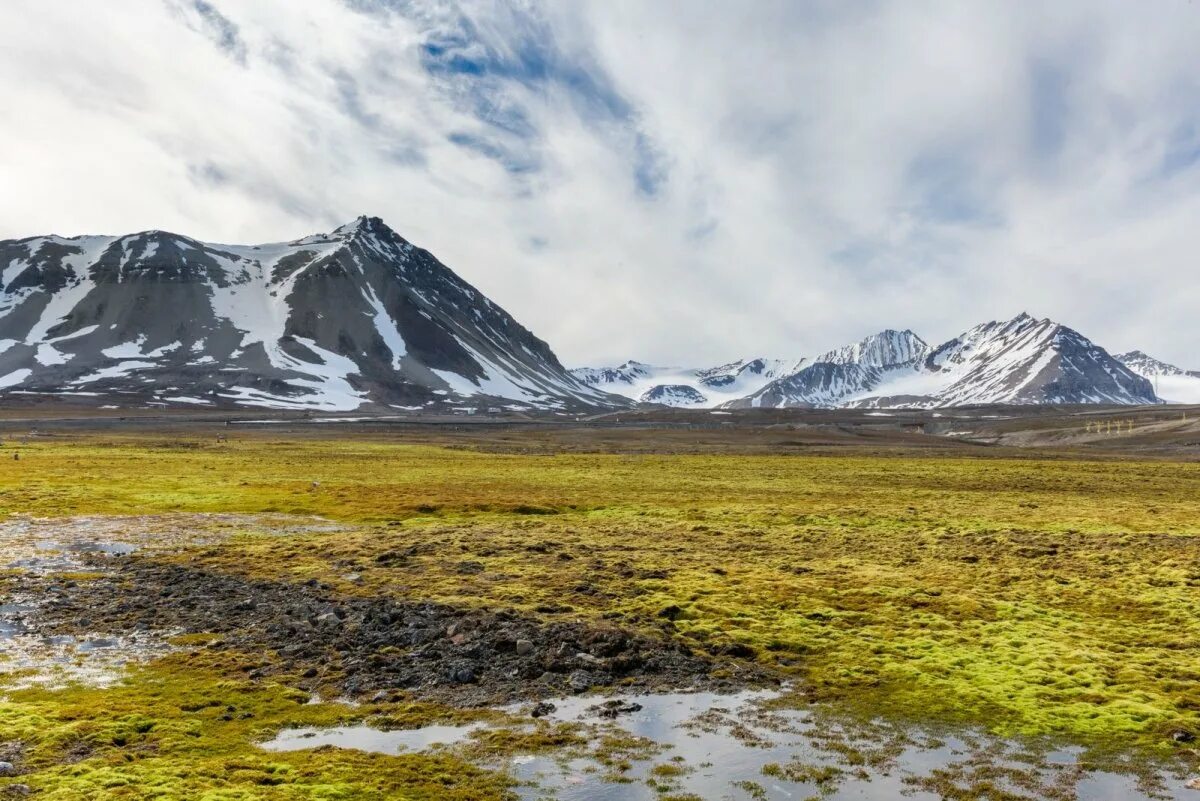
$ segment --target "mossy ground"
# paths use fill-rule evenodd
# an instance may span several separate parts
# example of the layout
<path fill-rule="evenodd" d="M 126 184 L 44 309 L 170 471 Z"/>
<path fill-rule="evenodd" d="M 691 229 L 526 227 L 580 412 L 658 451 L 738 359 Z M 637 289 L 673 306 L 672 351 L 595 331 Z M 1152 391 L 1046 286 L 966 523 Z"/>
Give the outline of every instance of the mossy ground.
<path fill-rule="evenodd" d="M 975 724 L 1003 734 L 1062 735 L 1094 745 L 1171 752 L 1173 731 L 1200 729 L 1200 465 L 1176 462 L 957 458 L 946 456 L 502 454 L 391 442 L 298 438 L 203 439 L 113 436 L 43 439 L 21 447 L 21 461 L 0 460 L 0 513 L 51 516 L 172 512 L 270 512 L 319 515 L 356 524 L 351 531 L 272 537 L 247 535 L 178 556 L 215 569 L 285 580 L 323 579 L 346 592 L 524 609 L 541 614 L 617 618 L 630 625 L 666 629 L 711 653 L 730 648 L 794 673 L 805 696 L 898 718 Z M 336 713 L 298 708 L 285 686 L 229 685 L 219 667 L 191 669 L 170 660 L 144 669 L 122 690 L 12 693 L 0 725 L 32 741 L 49 777 L 65 788 L 112 783 L 103 793 L 116 798 L 135 782 L 164 787 L 163 797 L 240 798 L 353 798 L 387 790 L 399 797 L 495 797 L 503 781 L 445 757 L 374 757 L 348 752 L 269 756 L 250 747 L 254 731 Z M 57 747 L 77 726 L 134 727 L 128 744 L 65 765 Z M 207 693 L 240 709 L 246 696 L 263 705 L 251 722 L 208 720 L 180 710 L 170 693 Z M 144 752 L 131 750 L 138 714 L 153 723 Z M 436 777 L 453 776 L 453 796 Z"/>

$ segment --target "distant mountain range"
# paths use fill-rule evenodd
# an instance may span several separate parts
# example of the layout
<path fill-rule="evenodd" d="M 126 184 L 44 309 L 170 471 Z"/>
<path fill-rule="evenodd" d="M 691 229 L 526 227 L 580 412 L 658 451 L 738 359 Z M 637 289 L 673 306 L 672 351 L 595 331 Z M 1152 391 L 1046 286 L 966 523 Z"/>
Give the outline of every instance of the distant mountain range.
<path fill-rule="evenodd" d="M 1141 351 L 1135 350 L 1114 357 L 1134 372 L 1150 380 L 1154 386 L 1156 395 L 1168 402 L 1194 404 L 1200 404 L 1200 370 L 1189 371 L 1153 358 Z"/>
<path fill-rule="evenodd" d="M 983 404 L 1035 404 L 1200 402 L 1200 374 L 1160 362 L 1138 351 L 1113 356 L 1071 328 L 1023 314 L 1006 322 L 985 323 L 935 348 L 910 331 L 888 330 L 813 358 L 780 359 L 750 358 L 708 368 L 658 367 L 631 361 L 616 367 L 565 369 L 548 345 L 426 251 L 415 247 L 377 218 L 362 217 L 329 233 L 265 245 L 221 245 L 156 230 L 122 236 L 38 237 L 0 242 L 0 397 L 54 396 L 102 406 L 176 406 L 209 408 L 464 410 L 533 409 L 571 413 L 655 404 L 685 407 L 928 407 Z"/>
<path fill-rule="evenodd" d="M 772 365 L 740 384 L 734 394 L 712 390 L 702 378 L 712 371 L 663 368 L 632 362 L 613 368 L 583 368 L 572 371 L 580 381 L 642 401 L 681 406 L 739 408 L 933 407 L 996 404 L 1153 404 L 1165 400 L 1200 404 L 1200 373 L 1191 373 L 1134 352 L 1115 357 L 1074 330 L 1048 319 L 1036 319 L 1024 313 L 1008 321 L 984 323 L 935 348 L 911 331 L 887 330 L 810 359 L 780 360 L 756 359 L 733 363 Z M 1155 393 L 1154 380 L 1159 382 L 1161 395 Z"/>

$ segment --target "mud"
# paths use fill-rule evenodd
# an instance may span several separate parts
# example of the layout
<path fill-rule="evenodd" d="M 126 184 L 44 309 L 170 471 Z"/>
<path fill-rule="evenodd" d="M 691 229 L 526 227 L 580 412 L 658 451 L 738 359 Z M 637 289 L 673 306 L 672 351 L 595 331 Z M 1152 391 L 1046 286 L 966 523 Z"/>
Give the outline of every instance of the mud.
<path fill-rule="evenodd" d="M 574 621 L 548 622 L 511 611 L 482 611 L 432 603 L 406 603 L 388 599 L 343 596 L 315 580 L 299 585 L 257 581 L 132 555 L 114 563 L 109 557 L 84 555 L 87 560 L 102 560 L 110 572 L 103 580 L 54 583 L 32 572 L 20 578 L 19 593 L 40 597 L 38 613 L 25 622 L 41 636 L 78 635 L 85 632 L 168 632 L 218 635 L 206 648 L 245 655 L 244 671 L 249 678 L 282 677 L 322 696 L 384 701 L 393 692 L 465 706 L 483 706 L 618 687 L 627 692 L 686 688 L 724 691 L 779 683 L 774 675 L 758 666 L 729 659 L 715 660 L 670 639 L 615 627 Z"/>

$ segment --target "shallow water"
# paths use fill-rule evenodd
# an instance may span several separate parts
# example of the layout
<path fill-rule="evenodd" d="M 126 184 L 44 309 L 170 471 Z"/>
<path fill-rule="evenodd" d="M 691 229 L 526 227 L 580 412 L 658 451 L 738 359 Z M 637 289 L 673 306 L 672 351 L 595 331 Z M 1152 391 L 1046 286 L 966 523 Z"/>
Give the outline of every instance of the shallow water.
<path fill-rule="evenodd" d="M 291 751 L 315 748 L 327 745 L 378 753 L 396 754 L 408 751 L 421 751 L 436 747 L 452 745 L 464 741 L 474 732 L 483 728 L 482 724 L 458 725 L 433 725 L 413 730 L 395 730 L 385 731 L 362 725 L 324 729 L 306 728 L 285 730 L 272 740 L 261 744 L 264 749 L 275 751 Z"/>
<path fill-rule="evenodd" d="M 692 793 L 706 799 L 855 799 L 869 801 L 900 798 L 939 799 L 942 794 L 913 780 L 939 773 L 962 776 L 951 784 L 968 792 L 972 765 L 989 765 L 1013 771 L 1011 778 L 995 780 L 1016 797 L 1045 798 L 1062 789 L 1074 790 L 1063 795 L 1087 801 L 1190 797 L 1178 777 L 1162 777 L 1166 794 L 1153 796 L 1138 789 L 1136 778 L 1105 772 L 1085 773 L 1076 766 L 1077 750 L 1058 750 L 1028 762 L 1023 747 L 968 731 L 959 736 L 935 736 L 877 724 L 864 727 L 845 725 L 829 716 L 802 709 L 771 709 L 762 705 L 773 693 L 744 693 L 733 696 L 699 693 L 650 695 L 624 698 L 644 708 L 612 722 L 619 731 L 667 746 L 656 758 L 631 760 L 633 767 L 621 775 L 634 783 L 607 783 L 591 759 L 574 759 L 563 763 L 544 757 L 517 759 L 510 768 L 516 777 L 533 784 L 520 792 L 524 799 L 554 798 L 563 801 L 648 801 L 661 797 L 660 787 L 676 793 Z M 594 720 L 595 699 L 575 698 L 555 702 L 558 708 L 550 717 L 561 722 Z M 682 764 L 684 773 L 664 780 L 654 774 L 655 766 Z M 771 764 L 796 769 L 788 775 L 772 775 Z"/>
<path fill-rule="evenodd" d="M 504 766 L 521 784 L 517 792 L 522 799 L 570 801 L 652 801 L 666 794 L 692 794 L 708 800 L 748 801 L 820 798 L 865 801 L 904 798 L 933 801 L 944 796 L 938 791 L 952 786 L 969 798 L 974 777 L 1003 787 L 1015 798 L 1047 798 L 1098 801 L 1162 798 L 1184 800 L 1194 795 L 1177 776 L 1162 776 L 1163 794 L 1152 794 L 1140 789 L 1135 777 L 1102 771 L 1086 772 L 1077 765 L 1077 749 L 1054 750 L 1031 757 L 1027 747 L 970 732 L 947 736 L 910 732 L 882 724 L 848 725 L 825 714 L 804 709 L 773 709 L 769 703 L 778 693 L 746 692 L 738 694 L 682 693 L 620 697 L 643 708 L 608 721 L 596 713 L 606 698 L 578 697 L 555 700 L 556 710 L 541 720 L 549 724 L 583 724 L 591 738 L 588 747 L 551 755 L 518 755 Z M 388 753 L 467 745 L 483 724 L 384 732 L 367 726 L 287 730 L 263 746 L 272 750 L 297 750 L 327 745 Z M 516 727 L 535 727 L 525 707 L 508 707 Z M 621 736 L 629 747 L 615 751 L 600 746 L 607 735 Z M 603 766 L 605 757 L 629 766 L 619 773 Z M 940 788 L 921 782 L 936 775 L 944 781 Z"/>
<path fill-rule="evenodd" d="M 68 518 L 40 518 L 18 514 L 0 522 L 0 567 L 53 580 L 56 573 L 105 572 L 116 560 L 136 552 L 173 551 L 181 546 L 213 542 L 248 531 L 283 536 L 298 532 L 339 530 L 344 527 L 319 518 L 274 515 L 202 514 L 170 514 L 137 516 L 87 516 Z M 0 598 L 0 682 L 10 687 L 31 685 L 58 686 L 75 680 L 103 686 L 118 679 L 127 663 L 144 661 L 171 650 L 166 641 L 172 632 L 95 632 L 78 636 L 46 637 L 39 634 L 37 622 L 38 599 L 25 592 Z"/>

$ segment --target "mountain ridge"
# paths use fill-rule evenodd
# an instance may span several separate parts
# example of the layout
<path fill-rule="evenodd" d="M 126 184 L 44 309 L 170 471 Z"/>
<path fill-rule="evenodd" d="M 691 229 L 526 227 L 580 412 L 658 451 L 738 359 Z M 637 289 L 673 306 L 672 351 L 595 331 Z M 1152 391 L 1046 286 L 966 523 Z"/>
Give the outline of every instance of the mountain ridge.
<path fill-rule="evenodd" d="M 928 407 L 960 405 L 1109 403 L 1116 404 L 1159 403 L 1150 382 L 1075 330 L 1048 319 L 1037 319 L 1023 311 L 1011 320 L 983 323 L 933 348 L 911 330 L 887 329 L 845 346 L 793 363 L 794 367 L 743 396 L 713 403 L 711 398 L 687 405 L 727 408 L 835 408 L 841 406 L 891 407 L 895 406 Z M 639 375 L 653 380 L 657 368 L 637 362 Z M 641 397 L 653 396 L 656 386 L 642 387 Z M 604 376 L 603 371 L 592 371 L 587 376 Z"/>
<path fill-rule="evenodd" d="M 178 234 L 154 230 L 113 237 L 34 237 L 0 242 L 0 388 L 10 392 L 128 396 L 165 403 L 349 410 L 368 405 L 418 408 L 509 402 L 531 408 L 618 407 L 629 403 L 582 384 L 565 370 L 549 346 L 428 252 L 413 245 L 377 218 L 363 215 L 331 232 L 279 243 L 236 245 L 206 243 Z"/>
<path fill-rule="evenodd" d="M 639 403 L 697 408 L 946 406 L 991 404 L 1158 403 L 1157 384 L 1169 400 L 1200 400 L 1200 375 L 1132 351 L 1115 357 L 1072 328 L 1027 314 L 975 326 L 934 348 L 910 329 L 887 329 L 810 358 L 747 357 L 712 367 L 661 367 L 632 360 L 615 367 L 566 369 L 549 345 L 429 252 L 414 245 L 377 218 L 363 215 L 326 233 L 315 233 L 286 242 L 246 245 L 208 243 L 169 231 L 151 230 L 116 236 L 42 236 L 0 241 L 0 393 L 99 398 L 119 405 L 186 405 L 217 408 L 468 410 L 505 408 L 572 412 L 635 407 Z"/>

